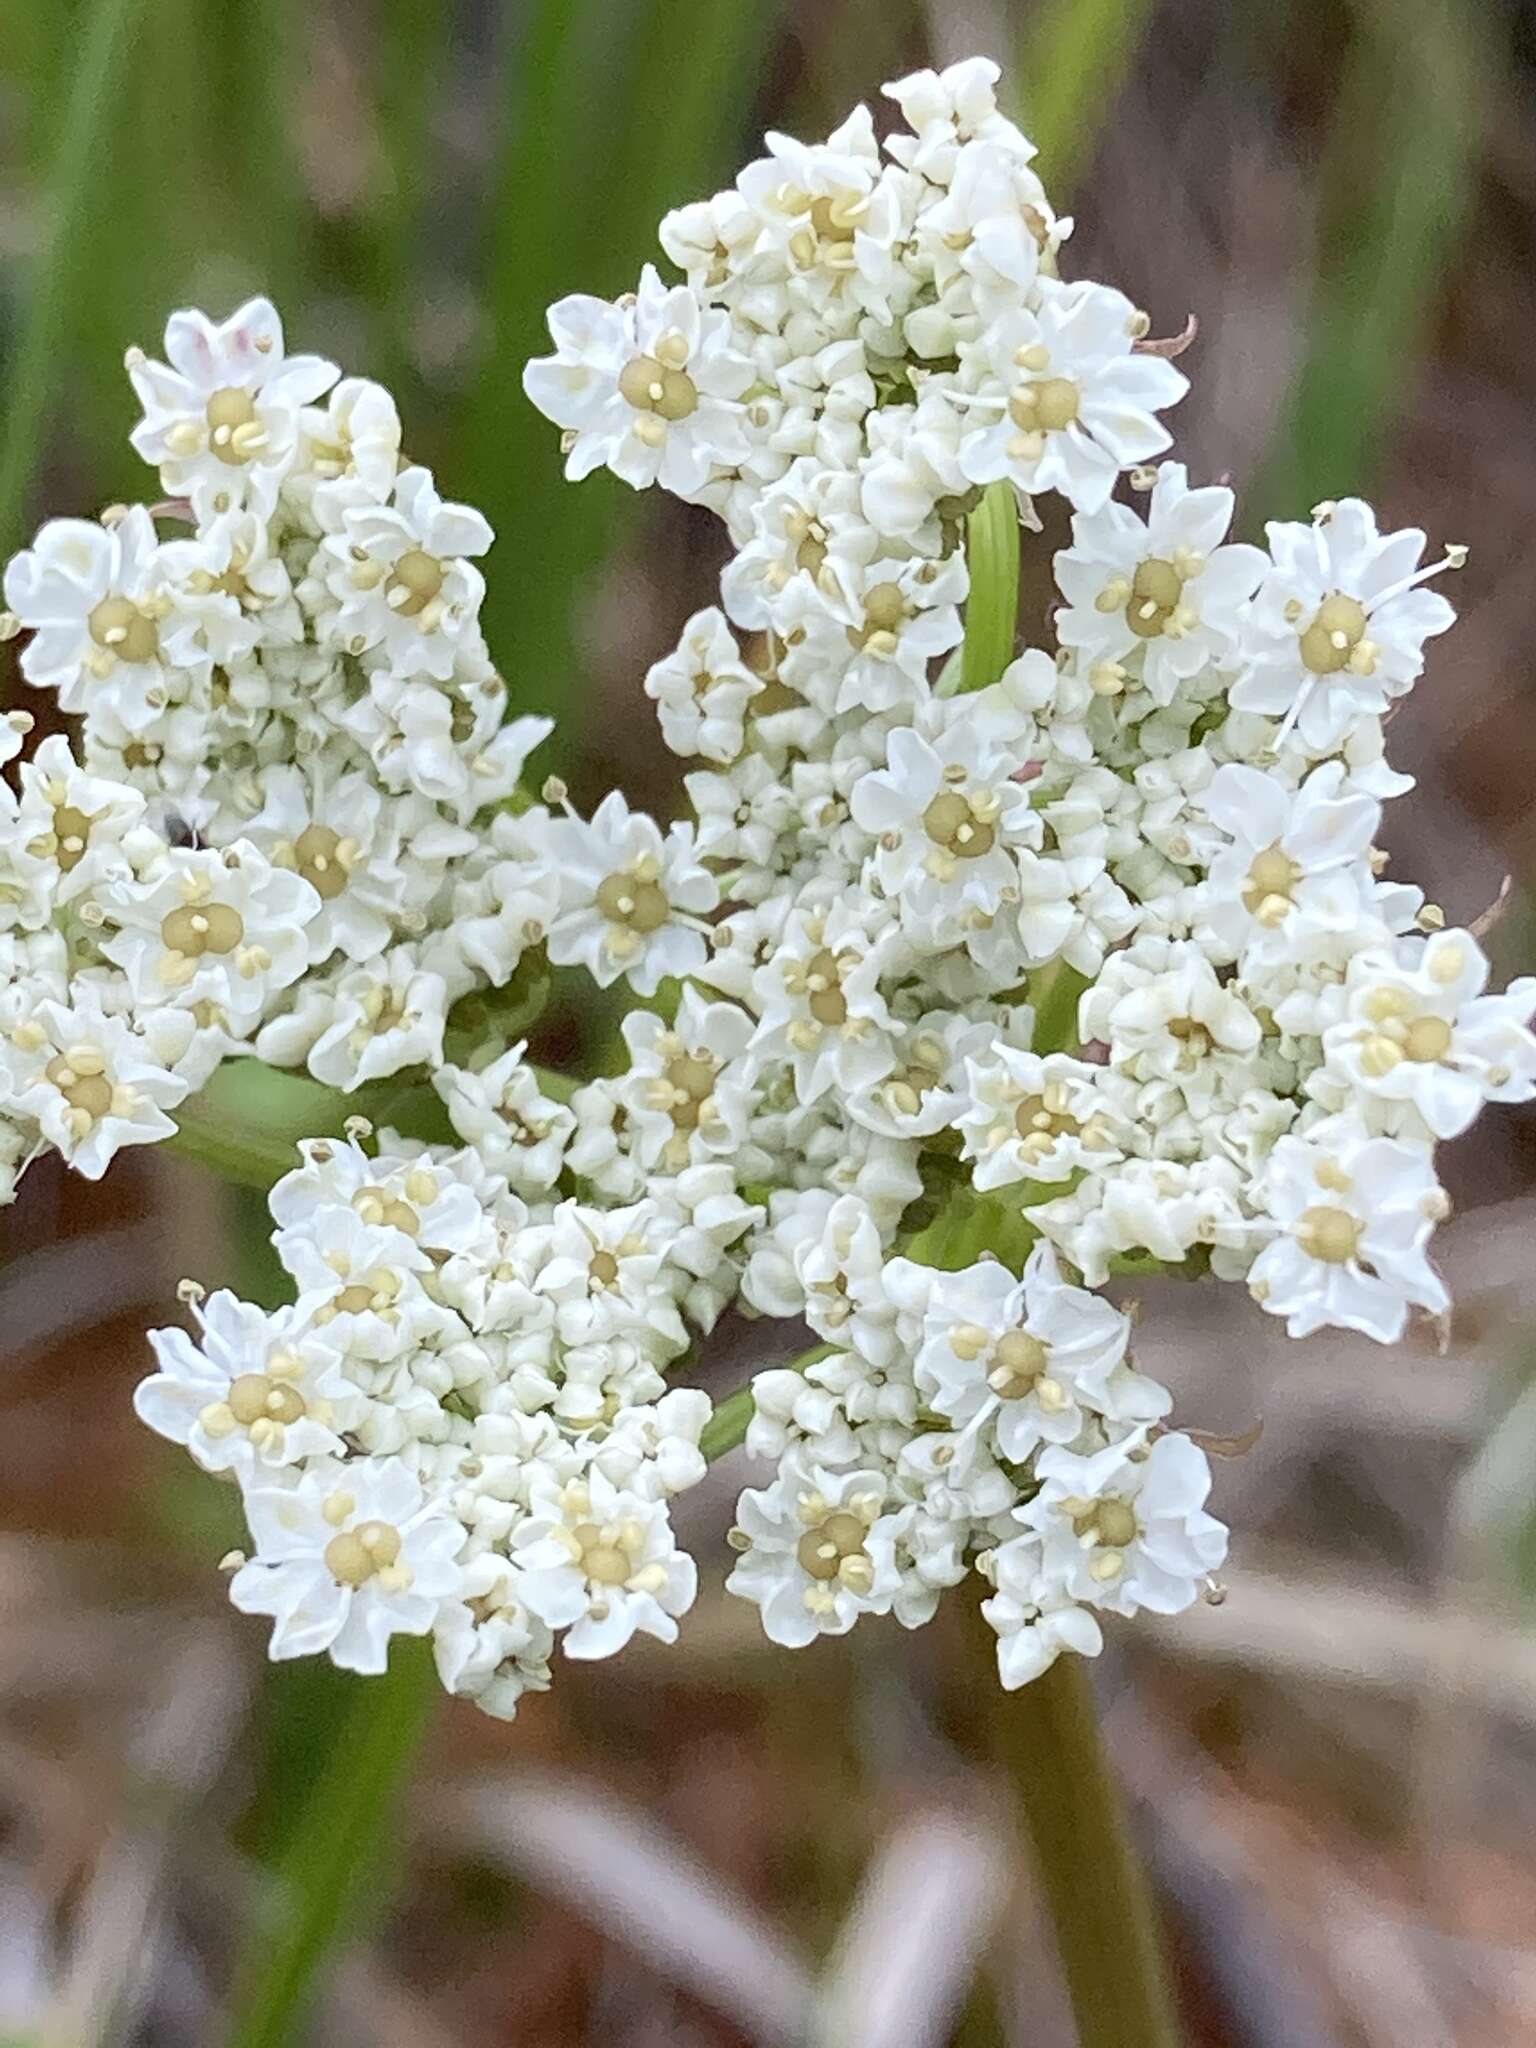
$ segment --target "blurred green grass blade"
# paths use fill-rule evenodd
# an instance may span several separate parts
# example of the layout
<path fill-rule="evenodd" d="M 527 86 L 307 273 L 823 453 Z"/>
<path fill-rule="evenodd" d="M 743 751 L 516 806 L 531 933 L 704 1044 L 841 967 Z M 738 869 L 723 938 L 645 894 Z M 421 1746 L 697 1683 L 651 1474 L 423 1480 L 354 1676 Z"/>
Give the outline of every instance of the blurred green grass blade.
<path fill-rule="evenodd" d="M 997 681 L 1014 656 L 1019 602 L 1020 530 L 1017 498 L 1010 482 L 990 484 L 967 521 L 966 551 L 970 580 L 962 655 L 960 688 L 963 693 L 979 690 Z"/>
<path fill-rule="evenodd" d="M 405 417 L 420 421 L 428 405 L 411 333 L 418 308 L 428 302 L 435 279 L 422 244 L 425 203 L 432 181 L 432 147 L 446 59 L 453 46 L 440 9 L 417 0 L 381 0 L 375 11 L 370 53 L 376 138 L 386 173 L 382 190 L 374 196 L 361 237 L 361 253 L 376 338 L 374 375 L 394 393 Z"/>
<path fill-rule="evenodd" d="M 1059 204 L 1088 163 L 1152 10 L 1152 0 L 1051 0 L 1032 10 L 1021 41 L 1016 88 L 1022 108 L 1022 124 L 1039 151 L 1041 174 Z"/>
<path fill-rule="evenodd" d="M 206 130 L 200 161 L 221 168 L 220 211 L 227 223 L 238 224 L 237 256 L 250 272 L 256 288 L 273 297 L 281 311 L 293 307 L 306 281 L 308 215 L 291 121 L 303 98 L 307 16 L 299 0 L 199 0 L 195 21 L 200 40 L 198 94 Z"/>
<path fill-rule="evenodd" d="M 1322 169 L 1317 264 L 1306 349 L 1256 501 L 1270 516 L 1301 517 L 1319 499 L 1369 487 L 1398 411 L 1410 393 L 1430 306 L 1469 210 L 1487 114 L 1489 67 L 1487 18 L 1473 6 L 1438 0 L 1369 0 L 1360 7 Z"/>
<path fill-rule="evenodd" d="M 757 83 L 758 61 L 778 18 L 777 0 L 633 0 L 626 10 L 609 0 L 540 0 L 523 43 L 508 59 L 517 106 L 491 203 L 499 229 L 485 284 L 491 346 L 466 414 L 461 465 L 466 491 L 497 528 L 499 570 L 493 571 L 484 616 L 492 652 L 509 684 L 512 709 L 564 710 L 576 678 L 576 606 L 595 600 L 594 580 L 619 518 L 634 513 L 633 494 L 605 474 L 577 487 L 564 482 L 558 431 L 528 404 L 519 385 L 524 360 L 549 351 L 544 309 L 567 292 L 613 293 L 630 286 L 655 245 L 655 225 L 666 208 L 709 191 L 727 172 Z"/>
<path fill-rule="evenodd" d="M 325 1958 L 369 1904 L 377 1908 L 388 1887 L 387 1834 L 392 1822 L 395 1794 L 423 1737 L 439 1690 L 428 1644 L 396 1639 L 384 1677 L 352 1680 L 335 1673 L 303 1730 L 311 1739 L 306 1752 L 312 1764 L 319 1735 L 324 1766 L 312 1777 L 310 1792 L 275 1859 L 271 1912 L 255 1914 L 237 1976 L 227 2048 L 280 2048 L 318 2037 L 306 2029 L 309 2007 Z"/>
<path fill-rule="evenodd" d="M 91 209 L 98 195 L 101 135 L 117 115 L 117 101 L 136 41 L 142 0 L 93 0 L 84 23 L 51 177 L 49 233 L 31 288 L 12 359 L 6 369 L 4 426 L 0 433 L 0 557 L 9 556 L 28 531 L 28 496 L 52 411 L 60 350 L 74 323 L 78 308 L 101 288 L 87 256 Z"/>

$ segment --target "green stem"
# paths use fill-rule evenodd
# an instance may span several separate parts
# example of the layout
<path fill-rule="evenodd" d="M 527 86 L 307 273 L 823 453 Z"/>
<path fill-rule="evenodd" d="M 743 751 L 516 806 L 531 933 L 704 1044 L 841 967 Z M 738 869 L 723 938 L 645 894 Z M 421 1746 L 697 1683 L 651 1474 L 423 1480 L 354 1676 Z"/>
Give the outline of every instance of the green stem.
<path fill-rule="evenodd" d="M 743 1443 L 754 1413 L 753 1389 L 749 1385 L 738 1389 L 716 1405 L 710 1419 L 700 1434 L 699 1447 L 708 1462 L 712 1462 Z M 836 1346 L 820 1343 L 787 1363 L 787 1369 L 802 1372 L 832 1353 Z"/>
<path fill-rule="evenodd" d="M 1017 628 L 1020 552 L 1018 507 L 1012 484 L 1005 482 L 988 486 L 979 505 L 967 519 L 966 550 L 971 580 L 961 664 L 961 692 L 977 691 L 996 682 L 1014 657 Z"/>
<path fill-rule="evenodd" d="M 407 1139 L 451 1142 L 452 1136 L 441 1101 L 430 1085 L 404 1077 L 371 1084 L 350 1094 L 327 1088 L 304 1075 L 269 1068 L 252 1059 L 241 1059 L 220 1070 L 201 1094 L 177 1110 L 178 1132 L 167 1143 L 170 1152 L 204 1166 L 235 1186 L 266 1190 L 298 1164 L 297 1145 L 303 1139 L 343 1136 L 349 1120 L 356 1117 L 399 1130 Z M 542 1092 L 555 1100 L 568 1101 L 577 1084 L 545 1068 L 532 1068 Z"/>
<path fill-rule="evenodd" d="M 1010 1695 L 996 1688 L 994 1637 L 978 1614 L 976 1627 L 986 1638 L 986 1685 L 995 1754 L 1008 1773 L 1026 1830 L 1053 1927 L 1077 2025 L 1079 2048 L 1179 2048 L 1181 2037 L 1164 1962 L 1155 1904 L 1132 1841 L 1102 1739 L 1087 1668 L 1081 1658 L 1064 1653 L 1044 1675 Z"/>
<path fill-rule="evenodd" d="M 51 180 L 49 235 L 8 375 L 4 429 L 0 436 L 0 558 L 9 554 L 25 526 L 27 493 L 51 412 L 50 396 L 75 302 L 85 299 L 97 285 L 83 258 L 92 206 L 97 201 L 101 135 L 119 100 L 122 74 L 131 46 L 141 0 L 96 0 L 84 29 Z"/>
<path fill-rule="evenodd" d="M 227 2048 L 278 2048 L 313 2035 L 300 2033 L 324 1958 L 388 1882 L 383 1852 L 394 1803 L 440 1692 L 430 1652 L 424 1643 L 396 1643 L 387 1674 L 379 1679 L 353 1680 L 317 1782 L 287 1830 L 286 1844 L 276 1860 L 269 1911 L 255 1916 L 238 1969 Z"/>

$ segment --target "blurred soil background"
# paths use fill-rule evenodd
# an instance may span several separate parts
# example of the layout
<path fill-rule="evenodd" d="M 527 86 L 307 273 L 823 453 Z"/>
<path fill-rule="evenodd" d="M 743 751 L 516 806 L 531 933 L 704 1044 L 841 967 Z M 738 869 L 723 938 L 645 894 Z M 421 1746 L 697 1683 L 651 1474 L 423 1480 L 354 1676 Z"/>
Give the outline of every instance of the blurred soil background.
<path fill-rule="evenodd" d="M 1392 729 L 1395 760 L 1421 778 L 1389 818 L 1392 858 L 1463 922 L 1515 883 L 1490 943 L 1501 978 L 1536 959 L 1536 346 L 1536 10 L 1525 0 L 966 0 L 0 0 L 0 527 L 9 550 L 46 511 L 85 511 L 149 487 L 129 451 L 124 346 L 156 343 L 167 309 L 277 296 L 291 338 L 397 390 L 412 454 L 497 526 L 486 626 L 518 707 L 563 711 L 560 765 L 583 796 L 612 782 L 665 812 L 675 783 L 639 679 L 713 590 L 722 539 L 709 518 L 599 478 L 563 487 L 554 436 L 518 389 L 550 298 L 629 284 L 665 207 L 726 181 L 768 125 L 820 134 L 890 76 L 980 50 L 1000 59 L 1054 195 L 1078 216 L 1068 268 L 1120 284 L 1167 334 L 1199 316 L 1177 451 L 1199 475 L 1233 477 L 1246 530 L 1353 489 L 1472 555 L 1450 592 L 1463 617 Z M 944 2048 L 1070 2048 L 1072 2029 L 988 1749 L 981 1661 L 959 1614 L 913 1637 L 877 1624 L 789 1661 L 719 1589 L 738 1455 L 686 1504 L 694 1546 L 718 1559 L 680 1649 L 560 1672 L 510 1728 L 443 1704 L 401 1802 L 360 1834 L 323 1803 L 343 1765 L 386 1780 L 403 1728 L 382 1682 L 361 1739 L 353 1681 L 262 1663 L 260 1629 L 227 1612 L 210 1560 L 237 1537 L 227 1495 L 133 1420 L 146 1320 L 172 1320 L 178 1276 L 255 1284 L 251 1213 L 187 1165 L 137 1154 L 96 1189 L 41 1164 L 0 1223 L 0 2032 L 5 2048 L 213 2048 L 253 1972 L 294 1966 L 284 1901 L 366 1870 L 362 1900 L 296 2038 L 319 2048 Z M 1166 1282 L 1146 1294 L 1143 1352 L 1192 1424 L 1259 1444 L 1220 1466 L 1215 1504 L 1236 1529 L 1224 1604 L 1118 1632 L 1098 1674 L 1108 1731 L 1168 1918 L 1191 2048 L 1507 2048 L 1536 2037 L 1536 1114 L 1493 1115 L 1445 1158 L 1460 1213 L 1440 1240 L 1458 1307 L 1447 1345 L 1289 1344 L 1243 1300 Z M 736 1325 L 711 1363 L 724 1388 L 761 1362 L 763 1335 Z M 106 52 L 92 128 L 71 127 L 70 100 Z M 583 1020 L 555 1017 L 544 1055 L 580 1058 Z M 1025 625 L 1045 625 L 1046 548 L 1026 589 Z"/>

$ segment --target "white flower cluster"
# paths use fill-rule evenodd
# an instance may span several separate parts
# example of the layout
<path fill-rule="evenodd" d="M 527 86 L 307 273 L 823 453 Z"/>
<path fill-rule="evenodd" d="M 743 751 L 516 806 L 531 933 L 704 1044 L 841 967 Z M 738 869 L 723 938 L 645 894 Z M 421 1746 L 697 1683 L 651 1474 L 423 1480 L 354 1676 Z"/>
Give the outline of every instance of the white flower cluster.
<path fill-rule="evenodd" d="M 200 1338 L 162 1332 L 142 1414 L 244 1490 L 254 1549 L 232 1581 L 237 1604 L 275 1617 L 273 1650 L 379 1669 L 391 1632 L 433 1633 L 445 1684 L 502 1713 L 546 1677 L 551 1646 L 602 1656 L 640 1629 L 669 1640 L 695 1589 L 666 1505 L 736 1433 L 700 1393 L 666 1383 L 726 1308 L 809 1323 L 818 1349 L 754 1380 L 747 1445 L 777 1470 L 738 1504 L 730 1585 L 789 1646 L 885 1613 L 912 1627 L 974 1571 L 1008 1686 L 1100 1644 L 1100 1615 L 1188 1607 L 1226 1554 L 1205 1455 L 1131 1357 L 1132 1319 L 1099 1290 L 1114 1274 L 1170 1266 L 1239 1281 L 1297 1337 L 1331 1325 L 1389 1340 L 1448 1305 L 1426 1247 L 1446 1208 L 1432 1154 L 1490 1102 L 1536 1096 L 1536 980 L 1490 995 L 1480 944 L 1383 872 L 1381 805 L 1409 785 L 1384 762 L 1382 723 L 1451 619 L 1416 530 L 1384 535 L 1356 499 L 1234 543 L 1232 492 L 1190 483 L 1159 417 L 1187 388 L 1146 318 L 1112 288 L 1059 275 L 1066 235 L 981 59 L 889 87 L 907 126 L 881 147 L 862 107 L 824 144 L 775 137 L 731 189 L 662 222 L 678 285 L 647 268 L 634 296 L 561 300 L 526 391 L 563 431 L 573 478 L 601 467 L 717 511 L 733 544 L 719 596 L 645 678 L 694 817 L 664 826 L 612 794 L 583 819 L 554 785 L 535 803 L 517 780 L 542 721 L 509 724 L 474 621 L 486 528 L 402 461 L 388 395 L 284 351 L 270 308 L 171 322 L 168 368 L 133 362 L 146 417 L 134 436 L 194 537 L 160 541 L 150 512 L 49 527 L 6 577 L 28 674 L 85 715 L 83 765 L 45 741 L 2 816 L 0 1161 L 49 1141 L 91 1173 L 122 1143 L 169 1134 L 176 1105 L 235 1049 L 338 1087 L 423 1068 L 459 1145 L 315 1141 L 271 1199 L 295 1302 L 271 1316 L 221 1294 L 199 1307 Z M 1033 502 L 1054 492 L 1072 508 L 1052 637 L 978 677 L 968 630 L 973 516 L 1040 529 Z M 548 965 L 628 988 L 622 1071 L 579 1084 L 544 1073 L 481 999 Z"/>
<path fill-rule="evenodd" d="M 272 1189 L 273 1244 L 294 1285 L 294 1303 L 270 1314 L 229 1294 L 186 1289 L 199 1329 L 153 1332 L 158 1367 L 135 1397 L 144 1422 L 241 1486 L 254 1554 L 237 1560 L 230 1591 L 238 1608 L 273 1617 L 272 1655 L 327 1653 L 348 1670 L 381 1672 L 392 1634 L 431 1634 L 444 1686 L 508 1716 L 525 1690 L 545 1688 L 555 1639 L 571 1657 L 606 1657 L 641 1631 L 670 1642 L 696 1591 L 695 1563 L 674 1542 L 667 1503 L 705 1471 L 698 1440 L 712 1405 L 702 1391 L 666 1387 L 663 1371 L 687 1349 L 675 1272 L 661 1248 L 674 1224 L 654 1202 L 600 1210 L 573 1200 L 523 1201 L 476 1149 L 412 1145 L 384 1132 L 373 1154 L 354 1139 L 306 1143 L 301 1166 Z"/>
<path fill-rule="evenodd" d="M 667 288 L 653 270 L 618 304 L 570 297 L 550 311 L 556 354 L 527 368 L 527 392 L 564 430 L 573 478 L 600 465 L 718 511 L 733 543 L 720 594 L 646 680 L 670 747 L 692 761 L 693 846 L 724 906 L 684 970 L 720 999 L 687 994 L 667 1040 L 716 1075 L 708 1119 L 680 1087 L 670 1130 L 655 1019 L 632 1018 L 630 1074 L 587 1092 L 615 1104 L 601 1165 L 617 1195 L 686 1160 L 726 1157 L 768 1221 L 744 1239 L 743 1302 L 767 1315 L 803 1315 L 828 1348 L 806 1368 L 759 1375 L 749 1445 L 780 1462 L 773 1485 L 742 1497 L 732 1589 L 760 1603 L 769 1635 L 796 1644 L 876 1611 L 915 1625 L 974 1566 L 988 1579 L 1005 1683 L 1032 1677 L 1062 1648 L 1097 1648 L 1096 1612 L 1187 1606 L 1225 1550 L 1201 1450 L 1163 1426 L 1170 1397 L 1127 1364 L 1127 1318 L 1062 1275 L 1062 1259 L 1092 1288 L 1117 1269 L 1182 1264 L 1240 1280 L 1298 1336 L 1332 1323 L 1393 1341 L 1412 1310 L 1447 1307 L 1425 1245 L 1446 1207 L 1431 1157 L 1484 1103 L 1536 1093 L 1535 981 L 1489 996 L 1484 954 L 1411 890 L 1382 881 L 1381 803 L 1409 786 L 1383 762 L 1381 722 L 1453 615 L 1421 569 L 1422 533 L 1379 534 L 1371 509 L 1353 499 L 1268 530 L 1268 550 L 1232 541 L 1233 493 L 1189 484 L 1159 416 L 1187 387 L 1144 315 L 1112 288 L 1059 275 L 1065 237 L 1020 134 L 995 104 L 996 67 L 978 59 L 889 88 L 908 126 L 881 147 L 863 107 L 822 145 L 776 137 L 728 191 L 668 216 L 660 240 L 687 282 Z M 1028 529 L 1043 494 L 1068 500 L 1073 544 L 1056 555 L 1055 648 L 1027 650 L 978 691 L 962 691 L 967 516 L 1000 485 Z M 645 955 L 623 936 L 611 971 Z"/>
<path fill-rule="evenodd" d="M 288 356 L 275 309 L 255 299 L 219 326 L 191 311 L 168 322 L 164 364 L 130 351 L 128 370 L 143 411 L 132 444 L 158 472 L 163 502 L 50 522 L 5 571 L 5 634 L 27 631 L 20 672 L 80 719 L 80 746 L 52 736 L 19 769 L 19 792 L 0 787 L 0 1122 L 5 1178 L 45 1146 L 96 1178 L 119 1147 L 169 1136 L 172 1110 L 236 1052 L 308 1071 L 339 1089 L 441 1058 L 448 1007 L 493 975 L 460 945 L 457 926 L 499 858 L 486 815 L 513 795 L 527 754 L 551 722 L 505 719 L 506 691 L 492 669 L 477 622 L 490 529 L 478 512 L 442 501 L 428 472 L 402 460 L 399 417 L 388 393 L 313 356 Z M 13 713 L 11 740 L 31 724 Z"/>

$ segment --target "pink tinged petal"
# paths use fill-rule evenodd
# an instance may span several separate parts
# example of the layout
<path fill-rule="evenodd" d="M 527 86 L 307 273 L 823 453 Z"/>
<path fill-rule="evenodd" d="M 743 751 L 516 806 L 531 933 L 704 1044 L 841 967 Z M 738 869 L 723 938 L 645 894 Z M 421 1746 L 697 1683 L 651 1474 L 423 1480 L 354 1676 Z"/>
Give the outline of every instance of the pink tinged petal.
<path fill-rule="evenodd" d="M 191 309 L 173 313 L 167 322 L 164 345 L 170 364 L 199 392 L 211 391 L 214 387 L 217 357 L 217 331 L 202 312 Z"/>

